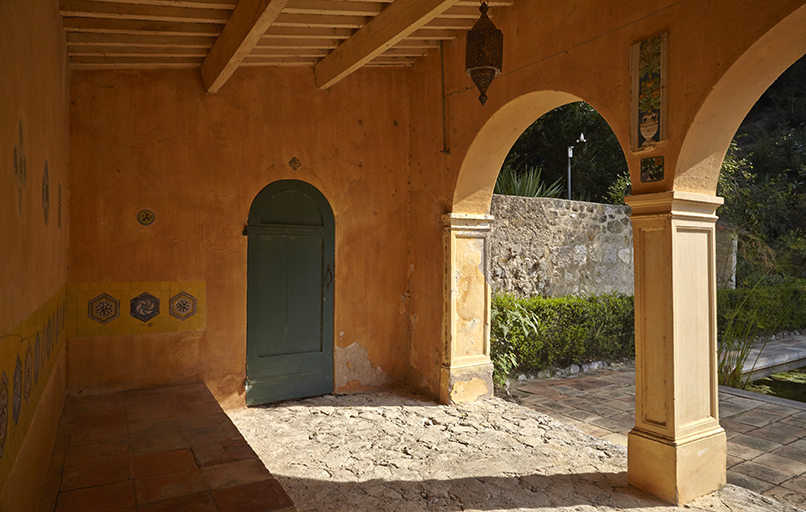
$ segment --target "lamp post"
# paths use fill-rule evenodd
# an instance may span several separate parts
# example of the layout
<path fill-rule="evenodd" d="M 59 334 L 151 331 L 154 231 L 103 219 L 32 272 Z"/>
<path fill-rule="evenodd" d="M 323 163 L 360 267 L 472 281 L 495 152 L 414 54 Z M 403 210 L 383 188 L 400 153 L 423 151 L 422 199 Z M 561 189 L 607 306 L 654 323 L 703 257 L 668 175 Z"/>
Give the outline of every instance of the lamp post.
<path fill-rule="evenodd" d="M 568 200 L 571 200 L 571 162 L 573 155 L 574 146 L 568 146 L 568 168 L 567 172 L 568 194 Z M 581 133 L 579 138 L 575 141 L 578 143 L 582 142 L 586 142 L 586 140 L 583 133 Z"/>

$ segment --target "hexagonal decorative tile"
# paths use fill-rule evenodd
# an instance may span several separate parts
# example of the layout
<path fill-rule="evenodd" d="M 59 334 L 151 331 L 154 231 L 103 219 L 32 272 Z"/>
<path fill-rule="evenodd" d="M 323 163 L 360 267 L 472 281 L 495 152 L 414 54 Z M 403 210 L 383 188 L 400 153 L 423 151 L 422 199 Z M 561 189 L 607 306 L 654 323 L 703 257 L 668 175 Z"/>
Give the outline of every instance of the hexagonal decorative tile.
<path fill-rule="evenodd" d="M 160 311 L 159 308 L 159 299 L 151 294 L 144 292 L 131 300 L 130 309 L 131 316 L 143 322 L 146 322 L 158 315 Z"/>
<path fill-rule="evenodd" d="M 92 299 L 88 303 L 88 317 L 102 324 L 106 324 L 119 317 L 120 311 L 120 301 L 105 293 L 102 294 Z M 48 339 L 50 328 L 45 336 Z M 50 343 L 46 340 L 45 345 L 49 346 Z"/>
<path fill-rule="evenodd" d="M 195 315 L 196 311 L 196 298 L 186 292 L 183 291 L 170 298 L 169 305 L 169 311 L 170 315 L 183 321 Z"/>

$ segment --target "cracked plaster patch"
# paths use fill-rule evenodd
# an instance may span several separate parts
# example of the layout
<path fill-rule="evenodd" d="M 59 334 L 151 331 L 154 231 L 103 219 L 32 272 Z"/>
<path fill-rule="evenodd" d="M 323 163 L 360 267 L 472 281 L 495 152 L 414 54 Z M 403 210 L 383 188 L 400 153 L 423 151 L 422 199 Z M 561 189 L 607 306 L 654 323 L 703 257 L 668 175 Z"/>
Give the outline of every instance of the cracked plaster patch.
<path fill-rule="evenodd" d="M 363 386 L 381 386 L 391 383 L 391 379 L 387 372 L 383 371 L 380 366 L 374 367 L 369 359 L 369 355 L 367 349 L 355 342 L 346 348 L 339 347 L 335 347 L 335 373 L 336 389 L 342 389 L 349 382 L 356 381 Z"/>

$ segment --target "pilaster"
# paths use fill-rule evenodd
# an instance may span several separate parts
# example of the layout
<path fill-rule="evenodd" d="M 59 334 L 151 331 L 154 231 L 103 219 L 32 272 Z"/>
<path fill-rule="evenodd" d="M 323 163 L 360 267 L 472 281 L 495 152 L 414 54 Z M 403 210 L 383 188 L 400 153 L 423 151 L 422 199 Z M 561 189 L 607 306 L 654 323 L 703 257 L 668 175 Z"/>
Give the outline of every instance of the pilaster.
<path fill-rule="evenodd" d="M 448 214 L 443 216 L 445 262 L 443 348 L 440 382 L 440 398 L 443 403 L 462 403 L 491 397 L 493 392 L 492 369 L 489 350 L 490 315 L 489 256 L 489 241 L 492 217 L 488 215 Z"/>
<path fill-rule="evenodd" d="M 716 328 L 715 212 L 723 199 L 712 196 L 674 191 L 625 197 L 632 210 L 635 264 L 636 352 L 636 423 L 628 438 L 628 479 L 631 484 L 668 502 L 681 504 L 721 487 L 726 483 L 726 436 L 718 421 Z"/>

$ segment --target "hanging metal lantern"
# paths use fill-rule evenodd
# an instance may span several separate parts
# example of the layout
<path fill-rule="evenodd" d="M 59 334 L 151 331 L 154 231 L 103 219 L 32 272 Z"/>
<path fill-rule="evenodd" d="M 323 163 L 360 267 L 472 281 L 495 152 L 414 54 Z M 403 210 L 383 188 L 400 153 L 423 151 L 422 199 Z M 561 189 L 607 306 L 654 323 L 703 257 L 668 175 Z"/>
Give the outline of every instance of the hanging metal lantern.
<path fill-rule="evenodd" d="M 487 100 L 486 91 L 495 77 L 501 72 L 503 57 L 503 34 L 495 26 L 487 15 L 488 7 L 486 2 L 482 2 L 480 8 L 481 16 L 474 26 L 467 34 L 466 53 L 466 73 L 470 76 L 480 93 L 479 100 L 483 106 Z"/>

